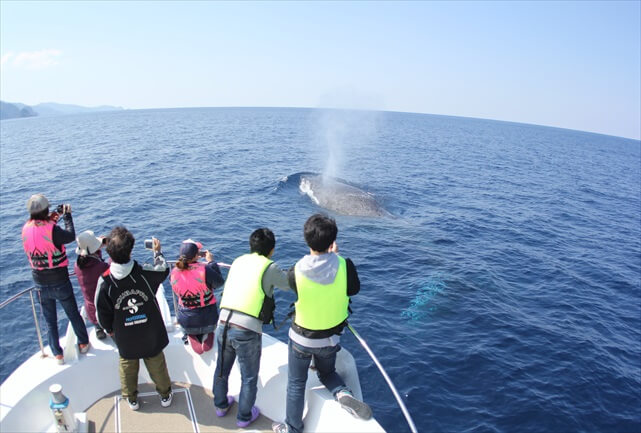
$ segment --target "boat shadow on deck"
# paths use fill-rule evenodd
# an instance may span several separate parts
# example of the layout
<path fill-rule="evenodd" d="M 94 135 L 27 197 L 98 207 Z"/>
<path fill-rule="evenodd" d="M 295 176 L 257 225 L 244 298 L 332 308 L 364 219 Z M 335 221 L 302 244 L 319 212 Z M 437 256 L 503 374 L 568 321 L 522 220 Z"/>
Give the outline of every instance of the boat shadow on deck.
<path fill-rule="evenodd" d="M 88 433 L 113 433 L 121 432 L 125 433 L 144 432 L 247 432 L 252 431 L 271 432 L 271 426 L 272 420 L 262 415 L 247 429 L 242 429 L 236 426 L 236 420 L 238 405 L 236 401 L 225 417 L 217 417 L 214 410 L 212 393 L 201 386 L 177 382 L 172 384 L 174 394 L 171 407 L 163 408 L 160 404 L 160 400 L 152 383 L 140 384 L 138 400 L 141 404 L 139 411 L 132 411 L 125 400 L 120 399 L 120 391 L 113 392 L 100 399 L 87 410 Z"/>

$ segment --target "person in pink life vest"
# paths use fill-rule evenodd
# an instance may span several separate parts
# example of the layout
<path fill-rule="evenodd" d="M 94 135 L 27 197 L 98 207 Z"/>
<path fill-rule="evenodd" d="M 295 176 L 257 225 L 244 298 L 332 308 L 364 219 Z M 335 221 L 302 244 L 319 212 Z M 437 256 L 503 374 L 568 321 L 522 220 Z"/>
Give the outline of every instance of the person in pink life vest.
<path fill-rule="evenodd" d="M 106 338 L 106 333 L 100 326 L 97 321 L 94 301 L 97 283 L 100 276 L 109 268 L 109 264 L 103 260 L 101 250 L 106 243 L 107 238 L 101 237 L 96 237 L 92 231 L 88 230 L 81 233 L 76 239 L 77 245 L 76 252 L 78 256 L 74 266 L 74 270 L 84 297 L 85 310 L 89 319 L 94 325 L 96 329 L 96 338 L 101 339 Z"/>
<path fill-rule="evenodd" d="M 29 219 L 24 225 L 22 231 L 22 243 L 30 265 L 35 285 L 39 292 L 40 302 L 48 330 L 48 340 L 52 353 L 60 365 L 64 363 L 63 351 L 60 345 L 57 318 L 56 301 L 60 302 L 78 339 L 80 352 L 85 354 L 89 348 L 89 341 L 87 331 L 83 320 L 79 313 L 68 270 L 68 260 L 64 244 L 75 241 L 75 231 L 71 211 L 71 206 L 67 204 L 59 206 L 59 212 L 49 213 L 49 200 L 42 194 L 33 194 L 27 202 L 27 209 L 30 215 Z M 65 230 L 56 224 L 60 212 L 65 225 Z"/>
<path fill-rule="evenodd" d="M 219 316 L 213 290 L 224 285 L 224 279 L 211 251 L 201 251 L 202 243 L 187 239 L 181 243 L 180 255 L 170 277 L 172 289 L 178 298 L 178 307 L 176 313 L 177 319 L 186 334 L 192 348 L 196 353 L 201 354 L 211 349 L 214 343 L 214 333 Z M 198 262 L 199 258 L 204 256 L 207 263 Z"/>

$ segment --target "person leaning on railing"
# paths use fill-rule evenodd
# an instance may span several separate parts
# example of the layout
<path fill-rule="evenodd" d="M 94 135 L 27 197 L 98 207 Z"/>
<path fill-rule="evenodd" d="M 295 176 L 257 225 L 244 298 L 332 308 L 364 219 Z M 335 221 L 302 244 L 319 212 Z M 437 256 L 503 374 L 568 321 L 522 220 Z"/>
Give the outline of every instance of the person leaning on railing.
<path fill-rule="evenodd" d="M 339 256 L 336 241 L 338 229 L 334 219 L 322 214 L 315 214 L 308 218 L 304 226 L 304 237 L 310 253 L 301 258 L 289 272 L 289 286 L 296 292 L 295 315 L 289 332 L 288 361 L 288 378 L 285 422 L 274 422 L 271 429 L 276 433 L 301 433 L 304 429 L 303 417 L 305 397 L 305 391 L 310 363 L 313 359 L 317 375 L 320 381 L 344 409 L 357 418 L 366 420 L 372 417 L 371 407 L 354 397 L 342 378 L 336 371 L 335 365 L 337 353 L 341 350 L 340 335 L 347 324 L 350 297 L 356 295 L 360 290 L 360 283 L 355 265 L 350 259 Z"/>
<path fill-rule="evenodd" d="M 228 380 L 232 367 L 237 359 L 241 375 L 241 384 L 237 414 L 237 427 L 246 428 L 258 418 L 260 411 L 254 404 L 256 400 L 262 345 L 262 328 L 264 324 L 272 323 L 275 306 L 274 295 L 274 287 L 284 290 L 289 290 L 287 275 L 271 258 L 274 252 L 276 240 L 272 231 L 267 228 L 258 228 L 249 237 L 250 253 L 242 255 L 234 260 L 229 271 L 220 303 L 220 317 L 216 333 L 216 339 L 218 346 L 218 354 L 214 376 L 213 388 L 215 411 L 218 417 L 226 416 L 235 399 L 228 392 Z"/>
<path fill-rule="evenodd" d="M 48 340 L 52 353 L 59 364 L 64 364 L 63 350 L 60 345 L 57 318 L 56 301 L 60 302 L 78 339 L 80 353 L 86 353 L 89 348 L 89 341 L 87 331 L 83 320 L 79 313 L 68 271 L 69 263 L 64 245 L 75 240 L 75 231 L 71 211 L 71 206 L 67 204 L 59 206 L 65 226 L 64 230 L 56 224 L 60 214 L 56 212 L 49 214 L 49 200 L 42 194 L 33 194 L 26 203 L 31 218 L 23 225 L 22 234 L 23 247 L 31 266 L 33 279 L 36 287 L 39 291 L 41 307 L 48 329 Z"/>
<path fill-rule="evenodd" d="M 224 284 L 224 279 L 212 253 L 208 250 L 201 253 L 202 243 L 187 239 L 181 243 L 178 260 L 170 276 L 170 281 L 172 289 L 179 299 L 176 311 L 176 316 L 188 339 L 193 350 L 198 354 L 211 350 L 214 344 L 214 334 L 219 315 L 213 290 Z M 204 255 L 208 263 L 201 263 L 197 260 Z"/>

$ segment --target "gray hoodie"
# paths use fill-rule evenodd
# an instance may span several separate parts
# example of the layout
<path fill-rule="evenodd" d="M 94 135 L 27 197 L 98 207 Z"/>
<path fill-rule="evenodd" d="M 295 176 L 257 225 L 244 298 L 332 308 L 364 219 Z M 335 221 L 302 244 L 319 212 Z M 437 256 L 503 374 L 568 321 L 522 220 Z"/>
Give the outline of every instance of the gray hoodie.
<path fill-rule="evenodd" d="M 339 264 L 338 256 L 332 252 L 319 255 L 306 255 L 296 263 L 296 269 L 300 272 L 307 278 L 317 283 L 326 285 L 332 283 L 335 279 Z"/>

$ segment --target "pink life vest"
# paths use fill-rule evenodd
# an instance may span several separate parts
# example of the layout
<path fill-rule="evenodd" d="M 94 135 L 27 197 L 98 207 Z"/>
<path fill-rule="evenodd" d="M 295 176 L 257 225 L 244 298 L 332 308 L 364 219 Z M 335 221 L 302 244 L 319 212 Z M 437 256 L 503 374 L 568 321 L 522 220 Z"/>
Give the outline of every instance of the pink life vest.
<path fill-rule="evenodd" d="M 182 270 L 176 267 L 171 272 L 170 282 L 173 290 L 178 296 L 180 305 L 189 308 L 195 308 L 202 307 L 216 303 L 216 299 L 213 294 L 213 292 L 206 284 L 206 265 L 203 263 L 193 263 L 189 265 L 188 269 Z"/>
<path fill-rule="evenodd" d="M 32 268 L 38 270 L 66 267 L 68 263 L 65 247 L 63 244 L 59 250 L 53 243 L 53 230 L 56 222 L 48 220 L 35 220 L 31 219 L 24 224 L 22 231 L 22 237 L 23 247 Z"/>

